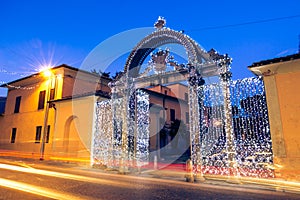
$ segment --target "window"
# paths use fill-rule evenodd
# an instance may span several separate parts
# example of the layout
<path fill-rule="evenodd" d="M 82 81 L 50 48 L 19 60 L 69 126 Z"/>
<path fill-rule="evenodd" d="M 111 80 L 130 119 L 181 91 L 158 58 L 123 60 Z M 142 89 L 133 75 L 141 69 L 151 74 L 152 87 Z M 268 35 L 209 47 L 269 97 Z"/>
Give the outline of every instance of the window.
<path fill-rule="evenodd" d="M 50 90 L 50 100 L 54 100 L 55 98 L 55 89 L 54 88 Z"/>
<path fill-rule="evenodd" d="M 175 109 L 170 109 L 170 119 L 171 121 L 175 121 Z"/>
<path fill-rule="evenodd" d="M 21 100 L 21 96 L 17 96 L 19 97 L 16 97 L 15 106 L 14 113 L 19 113 Z"/>
<path fill-rule="evenodd" d="M 50 125 L 47 126 L 47 130 L 46 141 L 44 142 L 49 143 L 50 131 Z"/>
<path fill-rule="evenodd" d="M 188 93 L 185 93 L 185 101 L 188 101 Z"/>
<path fill-rule="evenodd" d="M 186 124 L 189 124 L 189 114 L 190 113 L 186 112 Z"/>
<path fill-rule="evenodd" d="M 36 132 L 35 143 L 40 143 L 42 130 L 42 126 L 37 126 L 36 128 Z"/>
<path fill-rule="evenodd" d="M 50 95 L 49 100 L 54 100 L 55 98 L 55 88 L 52 88 L 50 91 Z M 49 108 L 55 108 L 55 104 L 51 102 L 49 105 Z"/>
<path fill-rule="evenodd" d="M 12 128 L 11 141 L 10 140 L 11 143 L 15 143 L 16 135 L 17 128 Z"/>
<path fill-rule="evenodd" d="M 37 126 L 36 128 L 36 132 L 35 143 L 40 143 L 40 142 L 42 138 L 42 126 Z M 50 133 L 50 125 L 47 126 L 46 138 L 45 143 L 49 143 Z"/>
<path fill-rule="evenodd" d="M 45 97 L 46 91 L 44 90 L 42 91 L 40 91 L 39 96 L 38 107 L 39 111 L 40 109 L 44 109 L 45 101 Z"/>

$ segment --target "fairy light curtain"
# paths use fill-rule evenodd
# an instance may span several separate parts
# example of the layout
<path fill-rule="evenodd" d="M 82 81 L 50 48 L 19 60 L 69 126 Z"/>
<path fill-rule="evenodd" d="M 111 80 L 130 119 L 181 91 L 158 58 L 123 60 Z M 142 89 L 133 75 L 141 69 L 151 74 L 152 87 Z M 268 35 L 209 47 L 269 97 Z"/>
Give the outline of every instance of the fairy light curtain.
<path fill-rule="evenodd" d="M 137 166 L 140 166 L 147 165 L 149 161 L 149 138 L 150 132 L 149 127 L 150 123 L 149 112 L 149 96 L 146 92 L 141 90 L 136 90 L 137 96 L 137 123 L 136 121 L 137 127 L 137 137 L 136 150 L 136 154 Z"/>
<path fill-rule="evenodd" d="M 92 148 L 92 154 L 93 164 L 97 165 L 112 166 L 113 163 L 110 163 L 113 157 L 112 150 L 113 143 L 112 132 L 113 134 L 112 125 L 112 115 L 111 100 L 107 100 L 105 101 L 101 101 L 96 103 L 95 114 L 95 129 Z"/>
<path fill-rule="evenodd" d="M 93 164 L 104 166 L 111 168 L 117 168 L 121 165 L 120 161 L 123 155 L 126 154 L 126 166 L 130 167 L 147 165 L 149 161 L 149 95 L 145 92 L 141 90 L 136 90 L 130 97 L 128 107 L 127 106 L 128 112 L 124 112 L 124 98 L 117 98 L 105 101 L 101 101 L 96 103 L 95 129 L 93 141 L 93 147 L 92 151 L 93 155 Z M 125 135 L 123 135 L 124 124 L 123 120 L 126 113 L 128 114 L 127 123 L 128 127 L 127 128 L 128 133 L 126 136 L 126 140 L 122 139 Z"/>
<path fill-rule="evenodd" d="M 236 166 L 239 175 L 244 176 L 265 177 L 274 177 L 273 167 L 272 144 L 270 133 L 268 114 L 263 80 L 259 77 L 254 77 L 230 82 L 230 92 L 232 108 L 232 123 L 234 135 L 234 143 Z M 203 173 L 213 174 L 228 175 L 229 174 L 226 151 L 226 135 L 224 125 L 224 98 L 221 84 L 216 84 L 212 85 L 205 85 L 198 88 L 202 93 L 202 101 L 203 103 L 201 115 L 201 134 L 200 134 L 202 161 L 202 169 Z"/>

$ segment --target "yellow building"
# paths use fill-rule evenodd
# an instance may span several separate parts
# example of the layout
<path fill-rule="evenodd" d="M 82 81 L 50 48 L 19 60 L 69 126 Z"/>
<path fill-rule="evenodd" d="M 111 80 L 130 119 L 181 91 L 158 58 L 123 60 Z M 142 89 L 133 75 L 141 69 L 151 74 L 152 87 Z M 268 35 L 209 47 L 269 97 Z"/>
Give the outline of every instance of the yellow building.
<path fill-rule="evenodd" d="M 0 147 L 2 154 L 6 154 L 11 155 L 16 154 L 36 158 L 52 157 L 61 158 L 80 158 L 89 160 L 89 156 L 90 146 L 93 129 L 92 125 L 95 102 L 102 98 L 106 98 L 111 89 L 107 86 L 111 79 L 81 70 L 65 65 L 60 65 L 49 70 L 35 74 L 0 86 L 8 88 L 7 101 L 4 114 L 0 115 Z"/>
<path fill-rule="evenodd" d="M 300 78 L 300 53 L 284 57 L 272 59 L 254 63 L 248 68 L 255 74 L 263 76 L 265 87 L 268 108 L 272 142 L 274 161 L 275 171 L 276 177 L 285 179 L 286 180 L 295 180 L 300 181 L 300 136 L 299 132 L 300 128 Z"/>

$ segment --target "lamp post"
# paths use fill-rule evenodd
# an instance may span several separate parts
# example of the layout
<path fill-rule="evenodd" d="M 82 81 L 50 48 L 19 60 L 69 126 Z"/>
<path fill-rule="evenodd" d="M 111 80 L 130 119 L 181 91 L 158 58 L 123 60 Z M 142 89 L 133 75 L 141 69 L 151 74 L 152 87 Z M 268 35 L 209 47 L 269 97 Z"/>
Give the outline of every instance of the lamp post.
<path fill-rule="evenodd" d="M 52 86 L 53 73 L 52 73 L 50 69 L 48 69 L 44 71 L 43 74 L 44 77 L 48 78 L 48 82 L 46 96 L 46 106 L 44 116 L 44 123 L 42 129 L 42 138 L 40 150 L 40 160 L 44 160 L 45 146 L 48 128 L 48 119 L 50 103 L 49 102 L 50 98 L 50 94 Z"/>

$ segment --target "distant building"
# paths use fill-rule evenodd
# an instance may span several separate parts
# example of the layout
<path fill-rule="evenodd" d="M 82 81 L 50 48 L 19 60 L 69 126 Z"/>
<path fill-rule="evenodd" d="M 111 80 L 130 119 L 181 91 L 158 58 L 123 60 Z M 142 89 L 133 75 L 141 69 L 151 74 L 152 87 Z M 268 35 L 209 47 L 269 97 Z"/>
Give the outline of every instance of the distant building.
<path fill-rule="evenodd" d="M 150 136 L 150 151 L 155 151 L 163 148 L 168 145 L 169 152 L 164 152 L 168 154 L 181 152 L 181 154 L 185 152 L 188 148 L 189 144 L 189 118 L 188 95 L 188 89 L 187 85 L 182 84 L 178 83 L 167 85 L 162 85 L 150 86 L 143 89 L 149 95 L 150 107 Z M 159 157 L 164 157 L 163 152 L 160 152 Z M 180 142 L 185 142 L 185 145 L 180 145 Z"/>

